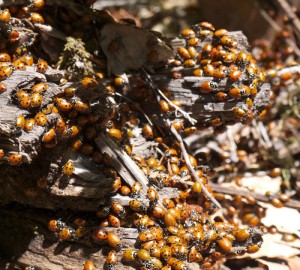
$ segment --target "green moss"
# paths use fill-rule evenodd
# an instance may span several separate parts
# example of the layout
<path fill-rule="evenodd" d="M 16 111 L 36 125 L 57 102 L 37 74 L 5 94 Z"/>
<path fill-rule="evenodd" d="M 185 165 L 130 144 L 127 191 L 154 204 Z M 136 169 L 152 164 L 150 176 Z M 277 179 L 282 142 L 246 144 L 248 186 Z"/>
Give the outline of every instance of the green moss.
<path fill-rule="evenodd" d="M 68 37 L 62 54 L 59 58 L 57 65 L 57 69 L 65 70 L 67 75 L 68 79 L 73 80 L 78 80 L 85 76 L 89 76 L 93 74 L 93 65 L 91 61 L 91 54 L 85 50 L 85 43 L 81 39 L 77 39 L 72 37 Z"/>

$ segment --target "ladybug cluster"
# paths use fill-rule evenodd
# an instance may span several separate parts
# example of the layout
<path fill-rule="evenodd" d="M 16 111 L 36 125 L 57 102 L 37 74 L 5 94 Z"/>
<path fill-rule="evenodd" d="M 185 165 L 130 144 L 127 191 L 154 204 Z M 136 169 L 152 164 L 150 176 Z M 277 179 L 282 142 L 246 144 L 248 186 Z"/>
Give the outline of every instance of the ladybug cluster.
<path fill-rule="evenodd" d="M 265 80 L 265 72 L 257 66 L 257 62 L 252 56 L 226 29 L 217 29 L 210 23 L 206 22 L 202 22 L 190 28 L 184 29 L 181 33 L 181 37 L 184 41 L 183 45 L 178 47 L 173 59 L 170 60 L 171 76 L 174 79 L 183 80 L 187 77 L 195 77 L 201 78 L 198 84 L 191 84 L 191 89 L 196 93 L 207 96 L 207 100 L 217 104 L 228 104 L 232 111 L 221 111 L 217 115 L 213 114 L 210 118 L 204 119 L 200 126 L 213 126 L 217 132 L 224 130 L 226 125 L 238 122 L 246 123 L 250 123 L 256 114 L 261 114 L 253 108 L 254 100 L 261 87 Z M 165 106 L 163 106 L 163 111 L 167 110 Z M 197 80 L 192 81 L 197 82 Z"/>
<path fill-rule="evenodd" d="M 66 145 L 72 154 L 81 154 L 96 164 L 103 172 L 106 177 L 113 179 L 109 202 L 95 213 L 96 224 L 84 219 L 76 219 L 71 225 L 61 219 L 50 220 L 48 227 L 60 241 L 72 241 L 91 240 L 97 244 L 108 246 L 109 250 L 104 266 L 109 270 L 117 269 L 118 257 L 126 264 L 136 264 L 142 269 L 162 269 L 189 270 L 189 263 L 197 263 L 203 268 L 210 268 L 220 260 L 258 251 L 262 243 L 263 231 L 255 226 L 259 224 L 252 219 L 243 220 L 252 228 L 241 228 L 234 218 L 228 219 L 218 215 L 212 217 L 216 212 L 215 204 L 203 193 L 203 186 L 218 200 L 222 202 L 222 196 L 213 193 L 208 183 L 208 179 L 214 172 L 201 164 L 196 156 L 188 155 L 189 163 L 195 171 L 199 180 L 193 177 L 183 156 L 182 149 L 177 141 L 170 136 L 162 136 L 169 131 L 152 124 L 135 102 L 147 95 L 148 100 L 155 101 L 155 95 L 145 79 L 140 74 L 131 76 L 129 80 L 121 76 L 106 78 L 100 71 L 89 77 L 84 77 L 81 81 L 72 83 L 62 79 L 59 86 L 61 91 L 49 97 L 54 82 L 35 80 L 11 92 L 11 100 L 20 110 L 20 114 L 16 116 L 16 127 L 20 132 L 29 134 L 37 129 L 43 129 L 41 140 L 42 149 L 53 149 L 60 143 Z M 264 72 L 259 69 L 255 61 L 249 53 L 239 48 L 239 44 L 223 29 L 215 30 L 211 24 L 204 22 L 182 31 L 181 38 L 185 40 L 185 45 L 179 47 L 168 65 L 168 73 L 173 80 L 191 76 L 205 79 L 192 90 L 203 95 L 209 95 L 216 103 L 233 102 L 243 102 L 243 107 L 232 106 L 230 120 L 226 119 L 226 113 L 205 121 L 204 126 L 213 126 L 217 132 L 223 131 L 226 124 L 232 123 L 232 113 L 235 118 L 233 122 L 247 122 L 253 118 L 252 103 L 264 79 Z M 51 68 L 45 60 L 33 57 L 30 52 L 30 43 L 18 46 L 18 36 L 15 32 L 12 37 L 5 37 L 0 55 L 0 93 L 8 91 L 5 82 L 17 69 L 25 72 L 28 67 L 33 67 L 36 72 L 46 75 Z M 99 134 L 105 134 L 127 155 L 132 159 L 148 180 L 148 187 L 143 186 L 139 181 L 132 184 L 118 174 L 117 168 L 113 168 L 111 157 L 99 151 L 95 141 Z M 44 1 L 36 0 L 26 7 L 13 7 L 3 10 L 0 15 L 0 23 L 9 28 L 13 23 L 12 13 L 18 19 L 29 20 L 32 24 L 45 22 L 43 16 L 37 12 L 44 6 Z M 121 238 L 115 230 L 120 227 L 127 228 L 136 228 L 137 236 L 135 248 L 124 249 Z M 184 106 L 179 99 L 168 100 L 163 99 L 158 104 L 163 116 L 176 115 L 176 111 Z M 156 145 L 157 152 L 144 155 L 135 153 L 134 140 L 140 137 Z M 11 165 L 20 165 L 25 157 L 20 153 L 12 153 L 0 148 L 0 159 L 5 160 Z M 182 119 L 172 119 L 171 126 L 181 134 L 189 135 L 197 129 L 193 126 L 187 126 Z M 61 173 L 69 179 L 76 174 L 76 167 L 73 161 L 69 159 L 61 163 Z M 103 94 L 118 101 L 105 113 L 99 113 Z M 163 188 L 172 188 L 179 191 L 172 199 L 161 195 Z M 65 23 L 64 28 L 65 33 L 72 33 L 72 23 Z M 127 90 L 135 95 L 132 100 L 121 95 Z M 84 269 L 94 269 L 94 263 L 89 261 L 84 264 Z M 70 14 L 59 13 L 63 21 L 68 21 Z M 80 19 L 86 20 L 86 26 L 90 21 L 90 13 Z M 85 33 L 80 32 L 75 35 L 84 37 Z M 15 49 L 11 49 L 10 44 L 15 42 Z M 225 88 L 218 87 L 225 82 Z M 117 196 L 122 198 L 119 202 Z"/>
<path fill-rule="evenodd" d="M 259 220 L 251 206 L 251 198 L 235 198 L 236 204 L 245 210 L 245 217 L 241 220 L 251 228 L 240 229 L 237 220 L 238 210 L 232 211 L 227 220 L 220 216 L 210 217 L 217 210 L 212 202 L 203 195 L 201 184 L 193 179 L 181 154 L 181 150 L 177 143 L 161 137 L 157 137 L 158 131 L 148 123 L 143 121 L 141 116 L 134 112 L 131 104 L 123 102 L 118 112 L 111 114 L 102 120 L 102 128 L 106 131 L 108 136 L 127 153 L 149 179 L 149 187 L 145 190 L 141 183 L 137 182 L 130 186 L 111 165 L 110 159 L 102 155 L 102 161 L 105 166 L 104 173 L 110 177 L 114 177 L 111 196 L 118 194 L 129 203 L 124 205 L 111 197 L 111 202 L 100 208 L 96 213 L 100 227 L 95 226 L 94 222 L 85 221 L 79 225 L 76 221 L 77 227 L 61 227 L 66 231 L 74 231 L 73 236 L 70 232 L 67 239 L 59 233 L 63 231 L 55 226 L 55 231 L 58 238 L 62 240 L 77 241 L 91 237 L 95 243 L 102 245 L 108 245 L 110 249 L 105 264 L 111 270 L 117 263 L 117 253 L 123 250 L 122 263 L 139 265 L 141 269 L 189 269 L 189 263 L 197 263 L 203 268 L 209 268 L 222 259 L 258 251 L 262 243 L 262 237 L 263 231 L 255 226 L 259 225 Z M 161 157 L 155 156 L 144 157 L 134 154 L 134 146 L 130 143 L 136 130 L 140 130 L 146 140 L 156 142 L 160 149 Z M 122 249 L 122 240 L 114 230 L 121 227 L 126 228 L 137 228 L 138 233 L 135 248 Z M 203 185 L 209 190 L 208 178 L 213 173 L 199 165 L 196 156 L 189 155 L 189 161 L 196 171 Z M 160 198 L 160 190 L 165 187 L 179 188 L 178 198 Z M 213 194 L 216 199 L 225 203 L 224 197 L 219 194 Z M 192 182 L 191 187 L 186 187 L 186 181 Z M 52 220 L 49 224 L 50 231 L 52 222 L 62 222 Z M 81 234 L 76 233 L 79 228 Z M 91 265 L 90 260 L 86 265 Z"/>

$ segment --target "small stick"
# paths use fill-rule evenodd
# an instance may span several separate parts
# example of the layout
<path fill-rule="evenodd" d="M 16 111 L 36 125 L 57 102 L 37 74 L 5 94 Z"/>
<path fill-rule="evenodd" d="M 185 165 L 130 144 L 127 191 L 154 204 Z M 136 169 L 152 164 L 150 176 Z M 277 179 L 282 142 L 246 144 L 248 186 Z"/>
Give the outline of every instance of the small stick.
<path fill-rule="evenodd" d="M 181 150 L 187 166 L 195 180 L 199 182 L 201 186 L 203 192 L 217 207 L 221 209 L 222 208 L 218 201 L 214 198 L 212 194 L 208 192 L 208 191 L 199 178 L 193 167 L 190 162 L 188 154 L 185 148 L 185 146 L 182 138 L 176 130 L 170 123 L 168 120 L 168 122 L 171 131 L 178 141 L 180 145 Z"/>
<path fill-rule="evenodd" d="M 239 195 L 244 197 L 246 196 L 250 196 L 254 198 L 259 201 L 263 202 L 270 203 L 270 199 L 268 196 L 247 190 L 242 190 L 238 188 L 226 187 L 223 186 L 218 184 L 212 183 L 210 183 L 210 185 L 214 191 L 220 193 L 230 195 Z M 285 205 L 283 206 L 296 209 L 300 209 L 300 201 L 291 199 L 283 204 Z"/>
<path fill-rule="evenodd" d="M 146 79 L 148 84 L 152 89 L 153 90 L 165 99 L 168 103 L 171 106 L 176 109 L 175 115 L 177 111 L 181 113 L 185 119 L 186 118 L 192 125 L 195 125 L 197 122 L 197 120 L 189 116 L 189 113 L 186 112 L 171 102 L 163 93 L 156 85 L 153 81 L 150 75 L 143 69 L 142 68 L 142 72 L 144 76 L 144 79 Z M 159 99 L 159 97 L 156 98 Z"/>

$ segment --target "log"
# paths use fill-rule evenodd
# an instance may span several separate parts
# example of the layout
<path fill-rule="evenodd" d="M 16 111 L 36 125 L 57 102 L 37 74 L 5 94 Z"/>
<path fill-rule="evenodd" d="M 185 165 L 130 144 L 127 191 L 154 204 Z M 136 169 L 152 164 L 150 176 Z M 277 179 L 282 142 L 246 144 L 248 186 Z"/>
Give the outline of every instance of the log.
<path fill-rule="evenodd" d="M 30 265 L 36 267 L 36 269 L 50 270 L 55 269 L 82 269 L 85 261 L 90 260 L 94 262 L 97 269 L 102 269 L 105 261 L 103 254 L 107 254 L 110 249 L 105 246 L 85 241 L 78 242 L 58 241 L 54 235 L 50 233 L 47 227 L 47 223 L 55 213 L 45 210 L 42 212 L 37 209 L 30 209 L 15 205 L 15 206 L 4 207 L 0 208 L 0 216 L 2 221 L 0 225 L 0 248 L 3 252 L 0 264 L 0 269 L 13 269 Z M 122 240 L 124 248 L 131 246 L 137 237 L 137 229 L 108 228 L 107 231 L 112 231 L 118 234 Z M 122 251 L 118 253 L 118 267 L 122 265 L 122 269 L 136 269 L 131 266 L 124 265 L 120 262 Z M 12 246 L 12 242 L 19 243 Z"/>

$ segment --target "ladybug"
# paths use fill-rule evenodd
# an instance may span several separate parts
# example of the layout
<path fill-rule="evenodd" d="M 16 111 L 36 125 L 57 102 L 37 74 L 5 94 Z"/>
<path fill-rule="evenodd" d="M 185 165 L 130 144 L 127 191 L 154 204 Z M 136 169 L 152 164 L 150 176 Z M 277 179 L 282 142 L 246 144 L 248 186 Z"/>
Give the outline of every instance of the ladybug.
<path fill-rule="evenodd" d="M 166 261 L 170 259 L 172 255 L 171 248 L 170 246 L 165 245 L 161 248 L 160 252 L 161 250 L 161 256 L 165 261 L 166 259 Z"/>
<path fill-rule="evenodd" d="M 82 140 L 78 139 L 76 140 L 75 141 L 72 145 L 72 149 L 75 151 L 77 151 L 81 148 L 83 144 Z"/>
<path fill-rule="evenodd" d="M 207 94 L 211 92 L 211 91 L 217 87 L 217 86 L 216 82 L 210 81 L 204 81 L 206 82 L 201 83 L 200 88 L 201 93 Z"/>
<path fill-rule="evenodd" d="M 8 161 L 9 165 L 14 165 L 12 166 L 20 165 L 22 161 L 22 155 L 17 153 L 13 153 L 15 154 L 10 154 L 8 158 Z"/>
<path fill-rule="evenodd" d="M 35 122 L 35 120 L 31 118 L 31 119 L 26 120 L 24 126 L 24 130 L 28 132 L 29 131 L 30 131 L 34 128 Z"/>
<path fill-rule="evenodd" d="M 240 76 L 241 78 L 242 72 L 240 70 L 236 69 L 232 69 L 229 73 L 228 75 L 230 80 L 232 81 L 236 81 L 239 80 Z"/>
<path fill-rule="evenodd" d="M 187 258 L 188 252 L 188 248 L 184 245 L 172 244 L 171 246 L 171 250 L 172 256 L 173 256 L 181 260 L 186 260 Z"/>
<path fill-rule="evenodd" d="M 75 238 L 77 237 L 74 229 L 69 227 L 65 227 L 67 228 L 64 228 L 59 232 L 58 237 L 62 240 L 66 240 L 71 238 Z"/>
<path fill-rule="evenodd" d="M 33 12 L 30 15 L 29 20 L 30 20 L 35 23 L 43 23 L 45 22 L 43 17 L 39 13 Z M 38 70 L 38 72 L 43 73 L 45 72 L 42 72 Z M 48 66 L 48 63 L 47 66 L 45 69 L 46 70 Z"/>
<path fill-rule="evenodd" d="M 8 9 L 5 9 L 1 11 L 0 14 L 0 22 L 6 23 L 10 21 L 11 15 Z"/>
<path fill-rule="evenodd" d="M 189 52 L 190 57 L 195 58 L 198 54 L 197 49 L 196 51 L 195 47 L 191 46 L 187 48 L 188 54 Z"/>
<path fill-rule="evenodd" d="M 25 97 L 30 97 L 30 94 L 23 90 L 19 90 L 15 95 L 15 97 L 19 100 L 20 100 Z"/>
<path fill-rule="evenodd" d="M 229 91 L 229 93 L 230 97 L 238 99 L 242 97 L 241 89 L 239 88 L 233 87 L 235 88 L 231 88 Z"/>
<path fill-rule="evenodd" d="M 26 70 L 26 66 L 24 62 L 22 61 L 20 60 L 22 59 L 18 59 L 11 64 L 13 65 L 15 69 L 22 70 Z"/>
<path fill-rule="evenodd" d="M 45 133 L 44 134 L 42 138 L 42 142 L 47 143 L 51 141 L 55 138 L 56 134 L 54 129 L 52 127 L 50 130 Z"/>
<path fill-rule="evenodd" d="M 217 243 L 221 250 L 225 253 L 229 253 L 232 249 L 232 245 L 231 241 L 227 238 L 224 237 L 217 241 Z"/>
<path fill-rule="evenodd" d="M 145 205 L 143 205 L 140 201 L 133 199 L 135 200 L 130 200 L 129 205 L 130 208 L 134 211 L 140 212 L 141 211 L 145 211 L 146 209 Z"/>
<path fill-rule="evenodd" d="M 47 124 L 47 119 L 46 115 L 42 113 L 39 113 L 35 115 L 34 119 L 37 124 L 37 125 L 44 126 Z"/>
<path fill-rule="evenodd" d="M 203 75 L 203 69 L 199 68 L 197 68 L 193 70 L 193 75 L 197 77 L 202 77 Z"/>
<path fill-rule="evenodd" d="M 168 198 L 164 198 L 162 201 L 164 206 L 168 208 L 168 209 L 176 207 L 175 206 L 175 204 L 173 200 Z"/>
<path fill-rule="evenodd" d="M 25 55 L 19 58 L 24 64 L 28 66 L 32 66 L 34 62 L 33 56 L 31 55 L 27 55 L 29 54 Z"/>
<path fill-rule="evenodd" d="M 150 230 L 155 237 L 155 240 L 158 241 L 162 240 L 164 237 L 163 229 L 160 227 L 152 226 L 154 227 L 150 227 Z"/>
<path fill-rule="evenodd" d="M 125 210 L 123 206 L 119 203 L 117 202 L 113 202 L 111 206 L 112 211 L 120 217 L 123 218 L 125 215 Z"/>
<path fill-rule="evenodd" d="M 31 105 L 31 97 L 29 96 L 25 96 L 21 98 L 19 103 L 20 107 L 24 109 L 28 109 Z"/>
<path fill-rule="evenodd" d="M 126 262 L 130 262 L 134 261 L 137 257 L 137 253 L 136 250 L 130 249 L 126 249 L 123 254 L 122 257 Z"/>
<path fill-rule="evenodd" d="M 131 192 L 130 188 L 128 186 L 122 185 L 124 186 L 121 186 L 120 190 L 120 194 L 124 196 L 128 196 Z"/>
<path fill-rule="evenodd" d="M 33 7 L 37 10 L 41 9 L 45 4 L 44 0 L 34 0 L 32 4 L 33 4 Z"/>
<path fill-rule="evenodd" d="M 48 224 L 48 229 L 53 232 L 56 232 L 63 229 L 65 226 L 65 224 L 59 220 L 50 220 Z"/>
<path fill-rule="evenodd" d="M 156 205 L 153 207 L 152 213 L 154 217 L 161 218 L 166 214 L 166 211 L 163 207 Z"/>
<path fill-rule="evenodd" d="M 73 162 L 69 160 L 63 167 L 63 172 L 64 174 L 69 176 L 73 174 L 75 167 Z"/>
<path fill-rule="evenodd" d="M 155 235 L 152 234 L 151 231 L 144 231 L 140 233 L 138 237 L 138 240 L 142 242 L 149 242 L 147 241 L 155 240 Z"/>
<path fill-rule="evenodd" d="M 182 30 L 181 35 L 185 38 L 192 38 L 196 37 L 196 34 L 194 30 L 189 28 L 185 28 L 187 29 Z"/>
<path fill-rule="evenodd" d="M 252 56 L 248 53 L 246 51 L 242 51 L 238 53 L 236 60 L 237 65 L 243 68 L 248 64 L 249 64 L 252 59 Z"/>
<path fill-rule="evenodd" d="M 95 270 L 95 265 L 92 261 L 89 261 L 85 262 L 84 267 L 83 265 L 83 270 Z"/>
<path fill-rule="evenodd" d="M 213 77 L 215 73 L 215 70 L 214 66 L 210 64 L 207 64 L 202 68 L 205 75 L 211 77 Z"/>
<path fill-rule="evenodd" d="M 31 96 L 31 107 L 35 107 L 33 108 L 40 107 L 41 105 L 43 100 L 43 96 L 41 94 L 37 93 L 33 93 Z"/>
<path fill-rule="evenodd" d="M 200 41 L 200 39 L 196 37 L 188 39 L 187 43 L 188 41 L 188 45 L 193 46 L 199 45 L 198 44 Z"/>
<path fill-rule="evenodd" d="M 23 115 L 18 115 L 16 123 L 16 126 L 23 129 L 25 124 L 25 119 Z"/>
<path fill-rule="evenodd" d="M 66 124 L 62 117 L 61 117 L 56 121 L 55 128 L 55 132 L 58 134 L 62 134 L 66 129 Z"/>
<path fill-rule="evenodd" d="M 156 246 L 155 246 L 149 250 L 151 257 L 154 257 L 159 259 L 160 257 L 160 252 L 161 254 L 160 248 L 159 248 Z"/>
<path fill-rule="evenodd" d="M 182 130 L 184 126 L 184 122 L 182 121 L 176 120 L 171 123 L 171 124 L 173 128 L 175 128 L 176 131 L 178 131 Z"/>
<path fill-rule="evenodd" d="M 3 149 L 0 149 L 0 161 L 4 156 L 5 154 Z"/>
<path fill-rule="evenodd" d="M 94 78 L 89 77 L 85 77 L 81 80 L 81 84 L 84 88 L 91 89 L 95 89 L 97 87 L 98 83 Z"/>
<path fill-rule="evenodd" d="M 115 86 L 120 87 L 124 87 L 126 83 L 124 79 L 122 77 L 118 76 L 116 77 L 115 77 L 113 81 L 115 85 Z"/>
<path fill-rule="evenodd" d="M 149 124 L 145 124 L 142 129 L 143 133 L 146 138 L 151 139 L 154 137 L 152 128 Z"/>
<path fill-rule="evenodd" d="M 216 95 L 215 96 L 218 101 L 223 101 L 227 100 L 228 96 L 227 93 L 223 92 L 219 91 L 221 92 L 216 93 Z"/>
<path fill-rule="evenodd" d="M 46 91 L 48 88 L 48 84 L 43 82 L 42 82 L 40 83 L 39 83 L 35 85 L 32 87 L 32 91 L 35 93 L 40 93 Z"/>
<path fill-rule="evenodd" d="M 260 245 L 258 244 L 254 244 L 248 247 L 247 248 L 247 252 L 251 254 L 256 252 L 260 249 Z"/>
<path fill-rule="evenodd" d="M 174 269 L 179 270 L 188 270 L 189 268 L 185 262 L 181 261 L 176 261 L 178 262 L 174 263 Z"/>
<path fill-rule="evenodd" d="M 235 235 L 235 236 L 238 242 L 239 241 L 244 241 L 248 239 L 250 237 L 253 230 L 250 228 L 245 228 L 241 229 L 238 229 L 238 230 Z"/>
<path fill-rule="evenodd" d="M 216 69 L 214 73 L 214 77 L 218 79 L 222 79 L 226 77 L 227 73 L 227 68 L 225 66 L 221 65 L 218 69 Z"/>
<path fill-rule="evenodd" d="M 68 87 L 64 89 L 64 93 L 66 97 L 71 97 L 75 95 L 76 89 L 77 88 L 72 87 Z"/>
<path fill-rule="evenodd" d="M 151 258 L 150 254 L 147 250 L 143 249 L 139 249 L 141 250 L 138 250 L 137 254 L 137 258 L 142 262 L 149 261 L 150 257 Z"/>
<path fill-rule="evenodd" d="M 79 132 L 80 131 L 78 127 L 74 125 L 75 126 L 71 126 L 70 128 L 64 130 L 63 135 L 64 136 L 68 138 L 73 138 L 77 136 Z"/>
<path fill-rule="evenodd" d="M 214 37 L 217 37 L 218 38 L 223 36 L 227 34 L 229 32 L 225 29 L 219 29 L 214 32 Z"/>
<path fill-rule="evenodd" d="M 111 138 L 119 140 L 122 138 L 122 133 L 119 129 L 113 128 L 111 128 L 108 130 L 108 134 Z"/>
<path fill-rule="evenodd" d="M 147 196 L 150 201 L 155 202 L 157 201 L 159 196 L 158 197 L 158 192 L 152 187 L 150 187 L 147 191 Z"/>
<path fill-rule="evenodd" d="M 0 62 L 11 62 L 11 58 L 9 54 L 5 53 L 0 53 Z"/>
<path fill-rule="evenodd" d="M 188 51 L 185 47 L 179 47 L 177 50 L 178 54 L 183 58 L 186 59 L 190 59 L 191 57 Z"/>
<path fill-rule="evenodd" d="M 168 213 L 167 212 L 164 216 L 164 222 L 166 226 L 176 226 L 177 224 L 177 222 L 175 218 L 172 214 Z"/>
<path fill-rule="evenodd" d="M 229 52 L 227 53 L 225 53 L 223 57 L 223 62 L 227 64 L 231 63 L 235 61 L 236 61 L 237 56 L 236 55 L 235 53 Z"/>
<path fill-rule="evenodd" d="M 65 99 L 61 98 L 57 98 L 55 99 L 56 105 L 59 111 L 63 112 L 67 112 L 71 110 L 73 106 L 72 105 L 72 104 Z"/>
<path fill-rule="evenodd" d="M 111 226 L 116 227 L 120 227 L 121 223 L 120 224 L 120 219 L 117 217 L 111 214 L 109 214 L 108 217 L 108 221 Z"/>
<path fill-rule="evenodd" d="M 130 156 L 132 153 L 132 149 L 130 145 L 126 144 L 122 146 L 122 149 Z"/>
<path fill-rule="evenodd" d="M 225 35 L 220 38 L 220 43 L 225 46 L 233 48 L 236 48 L 238 44 L 235 40 Z"/>
<path fill-rule="evenodd" d="M 115 233 L 111 232 L 109 232 L 107 236 L 107 239 L 109 246 L 113 248 L 118 251 L 122 248 L 121 240 L 120 239 Z"/>
<path fill-rule="evenodd" d="M 178 236 L 177 236 L 171 235 L 173 236 L 168 236 L 167 239 L 166 238 L 168 244 L 182 244 L 182 241 L 180 237 Z"/>
<path fill-rule="evenodd" d="M 184 61 L 183 65 L 186 67 L 190 67 L 190 68 L 195 66 L 196 64 L 195 60 L 191 59 L 187 59 L 189 60 Z"/>
<path fill-rule="evenodd" d="M 112 190 L 113 192 L 117 192 L 121 187 L 122 186 L 121 179 L 120 177 L 116 177 L 112 185 Z"/>
<path fill-rule="evenodd" d="M 240 117 L 238 118 L 245 116 L 246 115 L 246 111 L 240 108 L 236 107 L 235 106 L 232 110 L 235 116 Z"/>
<path fill-rule="evenodd" d="M 105 263 L 107 266 L 108 270 L 112 270 L 114 267 L 114 266 L 117 262 L 117 254 L 115 250 L 113 250 L 109 252 L 106 258 Z"/>
<path fill-rule="evenodd" d="M 130 197 L 135 198 L 139 197 L 140 195 L 141 189 L 142 191 L 142 186 L 139 182 L 135 182 L 132 186 L 131 188 L 131 192 Z"/>
<path fill-rule="evenodd" d="M 80 100 L 76 100 L 74 105 L 74 109 L 81 113 L 86 113 L 88 112 L 90 107 L 89 108 L 89 104 L 85 103 Z"/>
<path fill-rule="evenodd" d="M 41 73 L 45 73 L 48 68 L 48 64 L 45 60 L 39 59 L 36 65 L 36 68 L 37 72 Z"/>
<path fill-rule="evenodd" d="M 203 22 L 201 22 L 198 24 L 201 28 L 206 29 L 213 31 L 215 31 L 215 27 L 210 23 L 205 21 Z"/>
<path fill-rule="evenodd" d="M 11 66 L 2 66 L 0 69 L 0 80 L 3 80 L 7 78 L 12 74 L 13 70 Z"/>
<path fill-rule="evenodd" d="M 14 30 L 9 34 L 9 38 L 8 39 L 10 43 L 12 43 L 19 40 L 19 36 L 20 36 L 19 32 L 15 30 Z"/>
<path fill-rule="evenodd" d="M 92 238 L 96 241 L 106 241 L 108 236 L 106 232 L 102 229 L 97 229 L 95 230 L 94 230 L 92 234 Z"/>
<path fill-rule="evenodd" d="M 191 247 L 191 248 L 188 255 L 188 262 L 197 262 L 197 263 L 202 261 L 203 259 L 203 258 L 200 252 L 198 252 L 196 247 L 195 246 Z"/>

